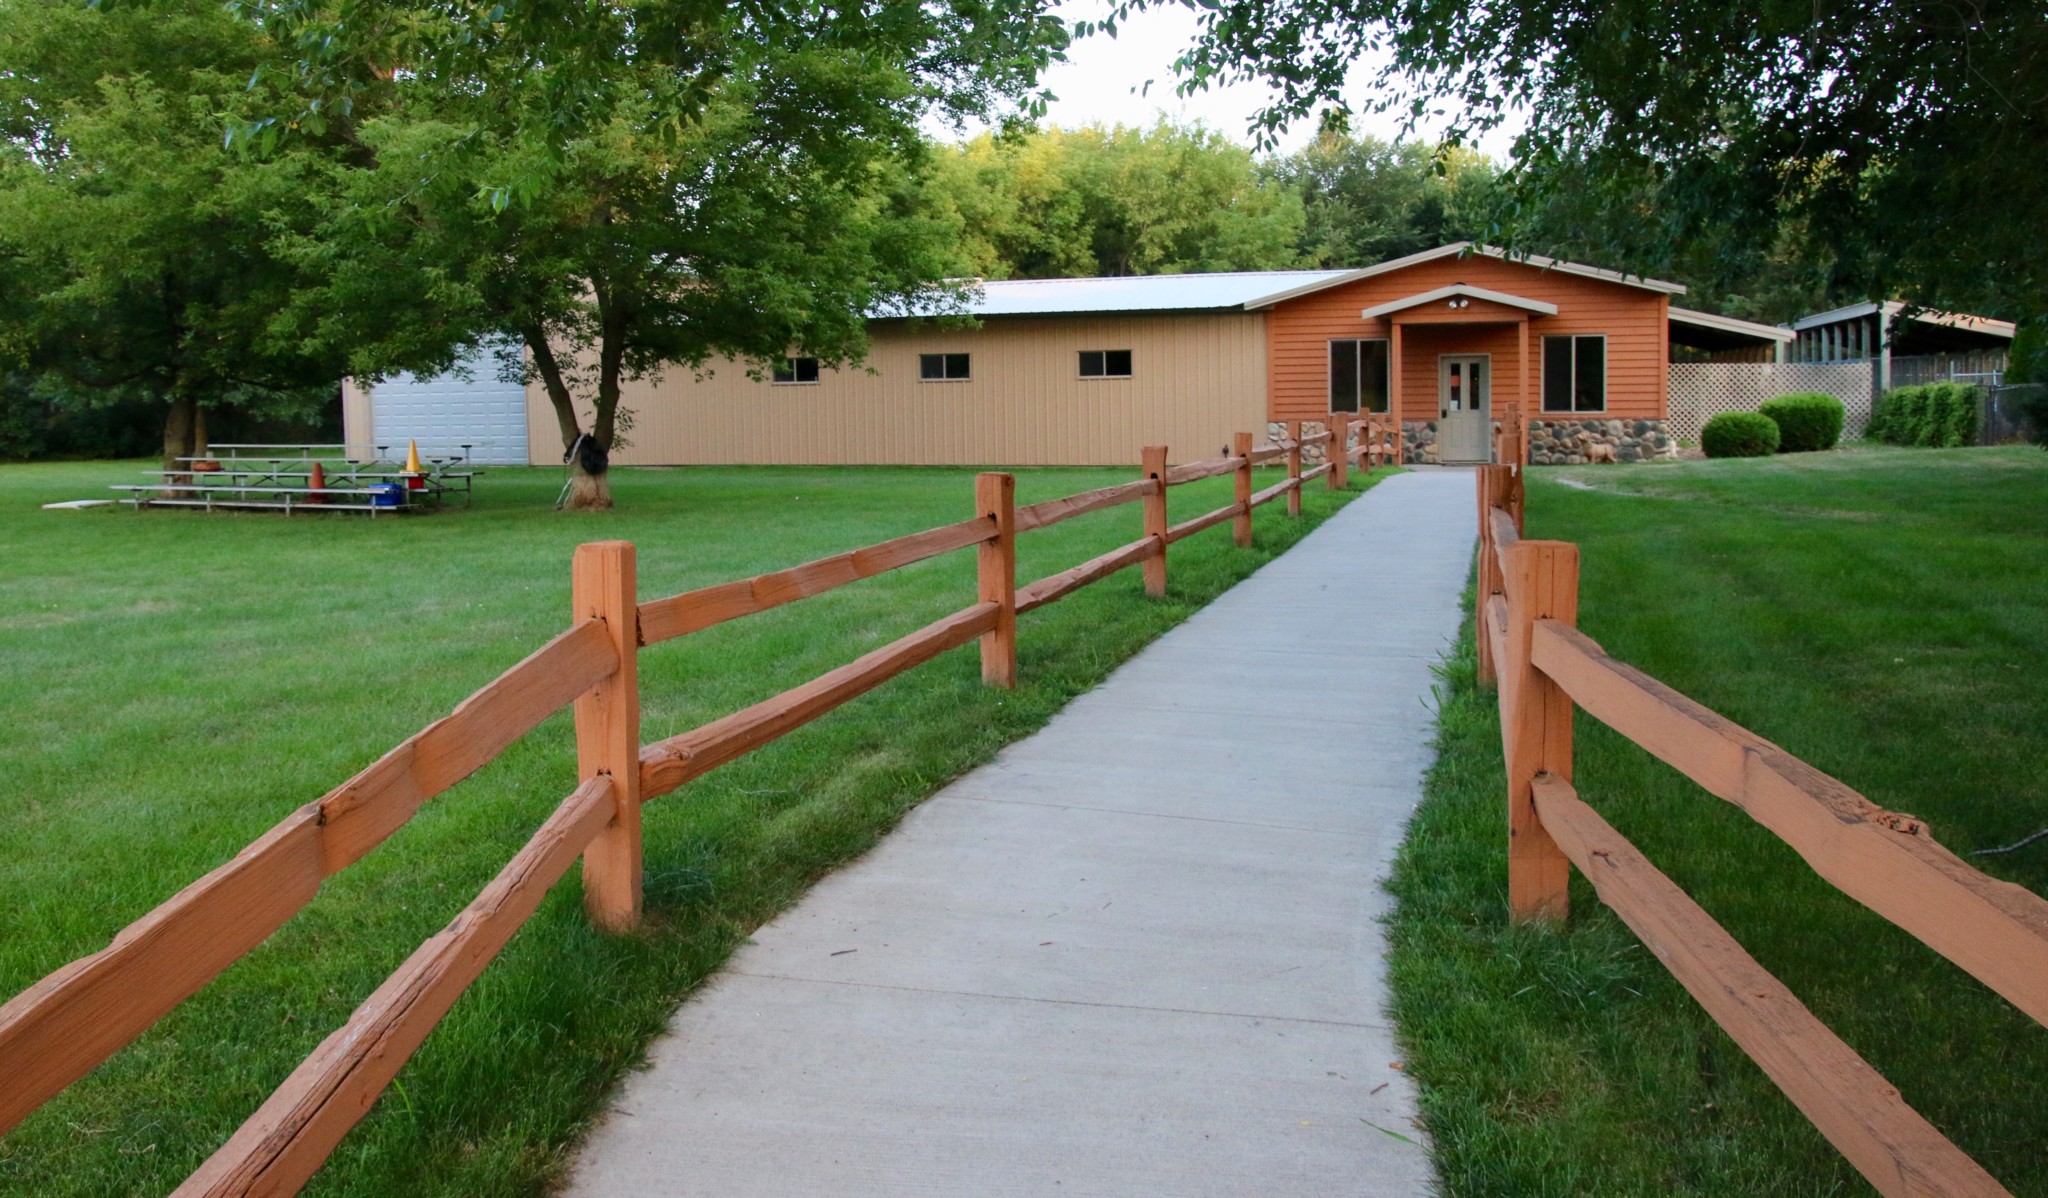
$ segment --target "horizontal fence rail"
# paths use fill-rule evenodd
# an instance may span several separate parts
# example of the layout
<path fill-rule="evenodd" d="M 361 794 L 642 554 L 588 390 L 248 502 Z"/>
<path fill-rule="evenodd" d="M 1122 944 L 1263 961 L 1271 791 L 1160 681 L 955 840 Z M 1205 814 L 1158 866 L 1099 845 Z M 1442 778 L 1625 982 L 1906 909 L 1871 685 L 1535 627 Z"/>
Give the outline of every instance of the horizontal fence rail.
<path fill-rule="evenodd" d="M 776 571 L 640 603 L 633 545 L 611 541 L 578 547 L 573 565 L 572 621 L 565 631 L 319 800 L 294 811 L 240 853 L 124 929 L 106 948 L 58 969 L 0 1008 L 0 1134 L 89 1072 L 262 942 L 314 899 L 323 882 L 399 831 L 423 805 L 486 765 L 552 714 L 574 705 L 580 783 L 470 906 L 395 971 L 176 1192 L 183 1197 L 294 1193 L 313 1176 L 454 1004 L 580 855 L 587 912 L 598 926 L 619 931 L 637 922 L 641 901 L 640 806 L 795 730 L 917 665 L 978 640 L 988 684 L 1016 685 L 1016 618 L 1132 566 L 1142 566 L 1147 594 L 1165 595 L 1168 544 L 1234 519 L 1238 544 L 1249 545 L 1253 509 L 1284 496 L 1297 516 L 1303 484 L 1322 476 L 1333 490 L 1344 486 L 1350 421 L 1339 415 L 1327 432 L 1303 438 L 1297 422 L 1282 440 L 1255 449 L 1247 433 L 1222 457 L 1168 467 L 1166 447 L 1145 447 L 1138 480 L 1017 508 L 1010 474 L 979 475 L 972 518 Z M 637 655 L 642 649 L 968 547 L 977 550 L 977 602 L 788 691 L 687 732 L 644 745 L 640 742 Z M 1075 566 L 1019 587 L 1014 576 L 1017 535 L 1132 502 L 1142 505 L 1142 537 Z M 1170 487 L 1233 474 L 1234 502 L 1179 524 L 1167 522 Z M 1250 484 L 1255 463 L 1285 459 L 1287 478 L 1254 493 Z M 1300 450 L 1323 442 L 1333 447 L 1326 464 L 1304 473 Z M 1392 459 L 1365 451 L 1371 433 L 1349 454 L 1371 464 Z"/>
<path fill-rule="evenodd" d="M 491 883 L 443 931 L 426 942 L 288 1077 L 256 1113 L 174 1193 L 176 1198 L 297 1192 L 316 1172 L 462 994 L 538 906 L 543 896 L 613 819 L 615 801 L 611 779 L 597 777 L 574 791 Z"/>
<path fill-rule="evenodd" d="M 2008 1191 L 1909 1107 L 1894 1089 L 1577 795 L 1572 782 L 1572 714 L 1581 709 L 1747 814 L 1794 849 L 1824 880 L 1948 958 L 2037 1021 L 2048 1024 L 2048 899 L 1976 871 L 1935 842 L 1922 821 L 1883 809 L 1843 783 L 1610 655 L 1578 629 L 1578 550 L 1568 543 L 1524 539 L 1522 467 L 1511 463 L 1479 469 L 1479 586 L 1475 635 L 1482 682 L 1498 687 L 1509 802 L 1509 908 L 1517 920 L 1560 919 L 1565 915 L 1568 873 L 1574 866 L 1719 1024 L 1879 1192 L 1888 1195 L 2004 1195 Z M 1519 463 L 1517 437 L 1503 436 L 1498 461 Z"/>
<path fill-rule="evenodd" d="M 584 622 L 561 635 L 326 796 L 290 814 L 259 840 L 122 931 L 106 949 L 59 969 L 0 1008 L 0 1055 L 8 1082 L 0 1088 L 0 1133 L 98 1065 L 259 944 L 312 900 L 325 878 L 352 863 L 406 822 L 420 806 L 464 778 L 617 666 L 603 632 Z"/>
<path fill-rule="evenodd" d="M 641 644 L 646 647 L 748 615 L 755 614 L 994 538 L 997 532 L 993 518 L 981 517 L 836 555 L 778 572 L 709 587 L 639 605 Z"/>
<path fill-rule="evenodd" d="M 1570 784 L 1547 774 L 1538 777 L 1533 791 L 1541 820 L 1575 867 L 1593 883 L 1595 890 L 1727 1033 L 1863 1175 L 1895 1179 L 1897 1193 L 1920 1195 L 1993 1195 L 2006 1193 L 1993 1178 L 1916 1113 L 1892 1086 L 1753 959 L 1712 918 L 1576 796 Z"/>

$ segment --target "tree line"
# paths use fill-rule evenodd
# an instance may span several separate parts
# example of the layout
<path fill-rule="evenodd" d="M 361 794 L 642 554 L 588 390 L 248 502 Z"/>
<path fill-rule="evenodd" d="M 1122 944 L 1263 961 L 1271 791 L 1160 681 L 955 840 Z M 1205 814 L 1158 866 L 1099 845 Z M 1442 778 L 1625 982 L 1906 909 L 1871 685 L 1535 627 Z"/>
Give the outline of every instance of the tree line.
<path fill-rule="evenodd" d="M 587 434 L 596 451 L 576 458 L 571 506 L 608 506 L 604 453 L 622 432 L 621 384 L 646 372 L 696 369 L 724 354 L 762 363 L 795 347 L 836 364 L 864 351 L 864 312 L 880 303 L 923 301 L 948 273 L 943 227 L 924 212 L 915 165 L 928 156 L 920 121 L 989 116 L 1025 92 L 1067 37 L 1041 0 L 990 6 L 975 0 L 779 0 L 778 4 L 594 6 L 563 0 L 454 5 L 428 0 L 0 0 L 0 360 L 17 393 L 89 403 L 152 402 L 161 413 L 166 461 L 197 453 L 206 411 L 290 412 L 330 403 L 340 377 L 444 371 L 483 341 L 509 335 L 526 343 L 531 373 L 552 401 L 566 446 Z"/>
<path fill-rule="evenodd" d="M 1331 98 L 1359 29 L 1380 28 L 1421 95 L 1453 93 L 1481 114 L 1533 96 L 1540 118 L 1503 165 L 1461 149 L 1346 135 L 1342 106 L 1321 113 L 1326 133 L 1294 154 L 1260 154 L 1204 127 L 1042 129 L 1014 122 L 958 145 L 934 144 L 918 131 L 929 117 L 984 118 L 1015 112 L 1070 35 L 1045 1 L 893 0 L 591 9 L 559 0 L 449 6 L 434 0 L 0 0 L 0 457 L 64 433 L 105 449 L 139 412 L 159 420 L 167 460 L 196 452 L 210 416 L 291 422 L 332 407 L 338 378 L 445 370 L 487 338 L 517 337 L 569 443 L 586 433 L 602 451 L 623 435 L 622 382 L 732 356 L 762 367 L 793 348 L 838 365 L 865 352 L 864 312 L 886 304 L 944 304 L 955 279 L 1356 266 L 1464 238 L 1680 280 L 1697 306 L 1767 322 L 1879 292 L 2021 318 L 2039 316 L 2031 246 L 2039 180 L 1935 150 L 1976 129 L 1986 145 L 2025 144 L 2040 124 L 2037 13 L 1995 46 L 1966 28 L 1956 35 L 1981 65 L 1969 78 L 1899 66 L 1875 40 L 1790 63 L 1826 93 L 1786 92 L 1784 46 L 1717 8 L 1718 58 L 1669 56 L 1686 18 L 1634 0 L 1613 8 L 1628 30 L 1508 4 L 1434 35 L 1406 8 L 1342 0 L 1204 6 L 1205 37 L 1185 58 L 1192 80 L 1257 73 L 1283 85 L 1275 121 Z M 575 469 L 577 502 L 606 504 L 602 452 Z M 1615 41 L 1616 60 L 1548 42 L 1551 27 Z M 1867 98 L 1888 124 L 1846 124 L 1834 97 Z M 1864 16 L 1786 10 L 1770 22 L 1855 22 Z M 1484 60 L 1500 69 L 1460 74 L 1456 62 Z M 1991 186 L 2005 206 L 1969 199 Z"/>

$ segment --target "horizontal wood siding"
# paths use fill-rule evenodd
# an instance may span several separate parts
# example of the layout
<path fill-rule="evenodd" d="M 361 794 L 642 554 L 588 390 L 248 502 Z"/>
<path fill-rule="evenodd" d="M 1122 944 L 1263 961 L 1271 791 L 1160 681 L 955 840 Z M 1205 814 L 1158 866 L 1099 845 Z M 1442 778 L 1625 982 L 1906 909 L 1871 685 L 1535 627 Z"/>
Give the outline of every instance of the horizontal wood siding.
<path fill-rule="evenodd" d="M 1264 434 L 1266 334 L 1264 313 L 988 319 L 980 329 L 952 330 L 877 324 L 867 365 L 824 373 L 815 385 L 778 385 L 748 378 L 743 366 L 723 361 L 703 380 L 680 368 L 659 381 L 627 383 L 624 404 L 633 414 L 627 446 L 612 456 L 620 464 L 726 464 L 1135 465 L 1138 446 L 1165 443 L 1176 461 L 1216 456 L 1239 430 Z M 558 462 L 556 423 L 543 390 L 536 384 L 527 390 L 529 442 L 536 465 Z M 1127 379 L 1080 379 L 1078 352 L 1131 349 L 1134 373 Z M 970 353 L 970 380 L 923 383 L 918 376 L 920 353 Z"/>
<path fill-rule="evenodd" d="M 1328 341 L 1343 338 L 1386 338 L 1391 334 L 1388 318 L 1362 319 L 1364 309 L 1457 283 L 1557 305 L 1556 316 L 1529 315 L 1531 414 L 1540 403 L 1540 338 L 1546 335 L 1596 333 L 1608 336 L 1608 391 L 1606 417 L 1663 418 L 1667 405 L 1668 296 L 1633 287 L 1485 257 L 1436 260 L 1284 302 L 1267 313 L 1269 419 L 1320 420 L 1328 411 Z M 1495 416 L 1513 413 L 1517 372 L 1516 310 L 1475 299 L 1459 316 L 1498 319 L 1502 324 L 1444 324 L 1451 310 L 1440 304 L 1395 315 L 1403 324 L 1400 416 L 1405 420 L 1435 420 L 1437 356 L 1448 352 L 1493 354 Z"/>

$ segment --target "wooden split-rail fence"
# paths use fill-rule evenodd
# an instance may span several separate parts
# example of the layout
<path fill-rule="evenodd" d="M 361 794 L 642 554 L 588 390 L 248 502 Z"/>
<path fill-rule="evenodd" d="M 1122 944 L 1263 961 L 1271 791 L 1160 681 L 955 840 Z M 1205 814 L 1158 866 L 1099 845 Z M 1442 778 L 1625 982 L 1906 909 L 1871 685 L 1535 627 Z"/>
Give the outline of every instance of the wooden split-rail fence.
<path fill-rule="evenodd" d="M 626 541 L 582 544 L 572 562 L 572 623 L 567 630 L 324 797 L 297 810 L 230 860 L 122 930 L 106 949 L 63 966 L 0 1008 L 0 1135 L 97 1066 L 277 930 L 314 898 L 323 883 L 399 830 L 426 803 L 482 767 L 556 711 L 573 703 L 580 784 L 471 904 L 413 954 L 304 1061 L 219 1150 L 174 1192 L 182 1197 L 294 1193 L 311 1178 L 461 995 L 580 855 L 588 917 L 610 931 L 634 927 L 642 912 L 640 806 L 790 732 L 905 671 L 978 638 L 986 683 L 1015 686 L 1017 618 L 1132 565 L 1141 566 L 1148 595 L 1165 594 L 1169 545 L 1228 521 L 1239 546 L 1251 545 L 1253 509 L 1283 496 L 1298 517 L 1303 484 L 1320 477 L 1339 490 L 1354 459 L 1375 466 L 1398 441 L 1373 425 L 1352 449 L 1349 422 L 1340 417 L 1328 430 L 1254 448 L 1251 433 L 1238 434 L 1230 455 L 1169 467 L 1166 447 L 1145 447 L 1140 479 L 1017 508 L 1012 474 L 978 475 L 973 518 L 787 569 L 646 602 L 637 600 L 635 547 Z M 642 745 L 637 653 L 656 644 L 970 546 L 979 554 L 976 602 L 803 685 L 694 730 Z M 1130 502 L 1142 504 L 1142 537 L 1072 568 L 1020 587 L 1014 578 L 1017 535 Z M 1173 486 L 1228 474 L 1236 480 L 1231 504 L 1170 524 L 1166 494 Z M 1284 459 L 1286 478 L 1254 493 L 1252 466 Z M 1302 470 L 1303 447 L 1335 443 L 1323 466 Z"/>
<path fill-rule="evenodd" d="M 2048 901 L 2024 888 L 1985 876 L 1936 842 L 1922 821 L 1881 808 L 1836 779 L 1618 660 L 1577 629 L 1579 550 L 1569 542 L 1524 539 L 1524 479 L 1520 465 L 1495 465 L 1478 470 L 1480 534 L 1476 644 L 1481 684 L 1497 686 L 1509 805 L 1508 895 L 1516 920 L 1560 920 L 1566 915 L 1568 872 L 1574 866 L 1713 1018 L 1877 1191 L 1888 1196 L 2008 1195 L 2006 1189 L 1909 1106 L 1894 1087 L 1806 1008 L 1704 911 L 1579 797 L 1572 783 L 1574 711 L 1583 710 L 1746 813 L 1794 849 L 1824 880 L 1928 945 L 2041 1023 L 2048 1023 Z M 1521 437 L 1513 431 L 1500 437 L 1498 462 L 1522 462 Z"/>

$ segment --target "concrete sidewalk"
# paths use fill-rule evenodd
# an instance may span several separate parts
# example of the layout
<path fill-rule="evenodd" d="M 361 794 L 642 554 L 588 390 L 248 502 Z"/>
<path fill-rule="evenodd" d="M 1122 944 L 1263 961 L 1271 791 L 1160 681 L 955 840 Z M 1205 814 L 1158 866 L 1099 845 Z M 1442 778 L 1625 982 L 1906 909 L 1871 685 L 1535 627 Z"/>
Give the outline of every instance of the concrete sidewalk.
<path fill-rule="evenodd" d="M 1286 554 L 1157 641 L 1027 739 L 924 803 L 880 846 L 765 928 L 678 1015 L 584 1148 L 567 1192 L 577 1198 L 926 1195 L 1412 1195 L 1432 1192 L 1433 1175 L 1384 1005 L 1380 888 L 1431 757 L 1430 669 L 1454 636 L 1473 543 L 1473 486 L 1467 471 L 1398 474 L 1364 495 Z"/>

